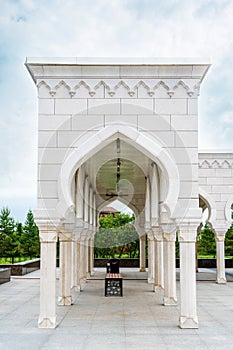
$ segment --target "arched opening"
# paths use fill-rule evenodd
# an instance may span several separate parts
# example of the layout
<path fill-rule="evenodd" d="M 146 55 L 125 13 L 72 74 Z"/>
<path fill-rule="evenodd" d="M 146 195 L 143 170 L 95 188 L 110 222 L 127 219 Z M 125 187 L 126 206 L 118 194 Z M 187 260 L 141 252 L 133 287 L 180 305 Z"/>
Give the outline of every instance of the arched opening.
<path fill-rule="evenodd" d="M 137 149 L 118 134 L 112 139 L 110 143 L 104 144 L 102 148 L 85 161 L 77 170 L 74 175 L 71 184 L 72 200 L 74 204 L 74 213 L 79 222 L 79 227 L 83 226 L 88 231 L 89 224 L 94 224 L 97 228 L 97 237 L 95 234 L 95 244 L 102 250 L 102 254 L 105 258 L 112 254 L 121 257 L 123 253 L 128 253 L 130 258 L 138 257 L 139 249 L 139 237 L 145 234 L 145 212 L 146 200 L 148 200 L 148 179 L 152 177 L 152 172 L 155 162 L 145 154 Z M 98 216 L 102 208 L 116 200 L 120 201 L 134 212 L 135 220 L 128 231 L 121 237 L 119 242 L 115 241 L 112 242 L 111 237 L 107 235 L 101 240 L 99 236 L 99 229 Z M 154 204 L 157 200 L 157 208 L 160 199 L 159 192 L 154 193 Z M 106 249 L 114 244 L 118 247 L 118 251 L 111 249 Z M 162 177 L 162 168 L 158 168 Z M 167 193 L 165 191 L 162 198 L 165 198 Z M 166 183 L 166 179 L 163 179 L 163 183 Z M 95 256 L 98 256 L 95 249 Z M 147 207 L 151 204 L 147 202 Z M 94 204 L 93 197 L 96 199 Z M 114 232 L 113 237 L 117 236 Z M 107 241 L 108 247 L 105 246 Z M 122 250 L 123 246 L 126 251 Z M 135 249 L 131 249 L 133 245 Z"/>
<path fill-rule="evenodd" d="M 165 148 L 155 139 L 140 133 L 135 129 L 131 127 L 119 125 L 113 126 L 109 126 L 97 133 L 85 142 L 80 142 L 74 150 L 70 154 L 62 165 L 58 181 L 58 188 L 59 202 L 57 206 L 57 210 L 60 216 L 65 218 L 75 209 L 74 198 L 72 195 L 72 185 L 78 168 L 85 167 L 85 172 L 89 177 L 89 182 L 95 190 L 96 183 L 96 176 L 101 167 L 106 163 L 109 162 L 105 169 L 105 174 L 107 177 L 107 169 L 111 170 L 114 163 L 116 168 L 118 158 L 124 159 L 126 163 L 127 175 L 126 180 L 132 185 L 134 190 L 139 191 L 140 188 L 133 186 L 138 183 L 133 171 L 130 172 L 130 165 L 135 164 L 146 176 L 152 163 L 156 163 L 162 175 L 163 181 L 165 183 L 163 197 L 163 204 L 171 217 L 174 213 L 177 205 L 180 186 L 178 169 L 175 162 Z M 116 179 L 116 175 L 111 179 L 112 183 L 109 183 L 109 188 L 104 188 L 105 194 L 98 195 L 98 201 L 107 201 L 107 190 L 115 191 L 115 185 L 113 186 L 113 179 Z M 117 140 L 120 140 L 120 157 L 118 151 Z M 128 197 L 133 194 L 128 192 Z M 104 166 L 101 171 L 104 171 Z M 105 177 L 106 183 L 108 183 Z"/>
<path fill-rule="evenodd" d="M 232 202 L 231 209 L 231 218 L 232 222 L 230 227 L 227 231 L 225 237 L 225 257 L 228 258 L 233 258 L 233 204 Z"/>
<path fill-rule="evenodd" d="M 126 213 L 119 211 L 108 205 L 102 208 L 99 212 L 98 223 L 99 223 L 97 232 L 95 234 L 95 245 L 94 254 L 96 259 L 116 258 L 121 259 L 125 259 L 123 265 L 126 266 L 126 259 L 137 258 L 139 257 L 139 236 L 135 224 L 135 215 L 132 210 L 128 209 Z M 130 263 L 127 267 L 131 267 Z M 98 261 L 99 266 L 101 261 Z"/>
<path fill-rule="evenodd" d="M 197 272 L 199 267 L 208 267 L 207 259 L 215 259 L 216 257 L 216 241 L 215 234 L 213 230 L 213 223 L 215 219 L 216 213 L 216 209 L 215 204 L 210 195 L 200 189 L 199 198 L 199 206 L 202 210 L 202 221 L 201 221 L 197 231 L 196 253 L 197 263 Z M 209 264 L 216 265 L 209 260 Z"/>

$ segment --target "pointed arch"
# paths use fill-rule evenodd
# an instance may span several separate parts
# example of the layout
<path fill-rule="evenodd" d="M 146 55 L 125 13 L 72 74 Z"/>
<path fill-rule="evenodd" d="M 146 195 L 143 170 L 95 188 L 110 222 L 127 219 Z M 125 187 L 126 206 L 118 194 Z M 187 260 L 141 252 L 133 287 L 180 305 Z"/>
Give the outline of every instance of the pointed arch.
<path fill-rule="evenodd" d="M 231 211 L 233 203 L 233 195 L 231 195 L 225 205 L 225 219 L 230 222 L 232 222 Z"/>
<path fill-rule="evenodd" d="M 66 217 L 66 214 L 74 209 L 74 205 L 71 194 L 71 187 L 72 179 L 77 169 L 88 159 L 103 148 L 103 140 L 105 145 L 113 141 L 111 137 L 117 134 L 122 135 L 125 141 L 143 153 L 149 158 L 157 163 L 162 170 L 167 181 L 167 195 L 163 203 L 172 219 L 178 199 L 180 185 L 179 172 L 176 163 L 171 156 L 158 139 L 141 133 L 135 128 L 118 123 L 119 124 L 112 124 L 101 130 L 84 142 L 77 142 L 77 147 L 68 156 L 62 165 L 58 179 L 58 200 L 57 210 L 62 217 Z"/>
<path fill-rule="evenodd" d="M 216 218 L 216 206 L 214 201 L 210 195 L 200 187 L 199 188 L 199 195 L 200 197 L 204 202 L 208 208 L 209 210 L 208 222 L 211 223 L 215 222 Z"/>
<path fill-rule="evenodd" d="M 135 213 L 135 217 L 137 218 L 139 214 L 139 213 L 136 207 L 131 203 L 129 203 L 122 198 L 120 197 L 121 198 L 117 198 L 118 201 L 125 205 L 129 208 Z M 111 199 L 109 199 L 102 203 L 97 207 L 97 212 L 99 213 L 101 211 L 103 207 L 107 206 L 116 200 L 116 199 L 110 198 Z"/>

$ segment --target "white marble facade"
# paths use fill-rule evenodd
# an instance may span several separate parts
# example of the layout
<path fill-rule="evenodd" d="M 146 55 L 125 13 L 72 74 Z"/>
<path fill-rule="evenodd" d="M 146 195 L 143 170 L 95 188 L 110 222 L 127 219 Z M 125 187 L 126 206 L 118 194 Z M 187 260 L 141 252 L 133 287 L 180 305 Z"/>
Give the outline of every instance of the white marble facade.
<path fill-rule="evenodd" d="M 152 283 L 154 292 L 164 292 L 164 305 L 176 305 L 175 256 L 175 239 L 177 231 L 180 244 L 181 291 L 180 328 L 197 328 L 195 265 L 195 245 L 198 228 L 202 220 L 202 210 L 209 208 L 208 220 L 215 231 L 217 243 L 217 283 L 225 283 L 224 256 L 224 235 L 231 222 L 231 207 L 233 200 L 232 165 L 233 153 L 198 153 L 198 99 L 201 83 L 209 68 L 209 63 L 198 61 L 174 61 L 110 59 L 102 60 L 98 59 L 86 60 L 75 58 L 57 60 L 41 59 L 27 59 L 26 65 L 38 89 L 38 198 L 35 216 L 40 230 L 42 270 L 39 328 L 52 328 L 56 327 L 55 272 L 55 245 L 59 237 L 61 269 L 59 305 L 68 305 L 72 303 L 71 287 L 80 290 L 88 277 L 93 271 L 93 241 L 96 230 L 98 213 L 104 205 L 118 198 L 135 212 L 140 241 L 141 253 L 140 265 L 141 271 L 145 271 L 145 233 L 149 240 L 149 261 L 148 282 Z M 116 175 L 117 165 L 122 173 L 117 180 Z"/>

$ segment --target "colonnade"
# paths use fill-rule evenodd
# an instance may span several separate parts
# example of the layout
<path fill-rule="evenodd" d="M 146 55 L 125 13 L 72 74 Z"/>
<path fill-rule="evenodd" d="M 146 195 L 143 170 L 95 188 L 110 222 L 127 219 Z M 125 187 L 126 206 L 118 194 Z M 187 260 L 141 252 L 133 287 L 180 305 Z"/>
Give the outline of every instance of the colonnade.
<path fill-rule="evenodd" d="M 61 306 L 67 306 L 72 304 L 72 290 L 81 291 L 87 278 L 93 274 L 94 260 L 94 237 L 97 225 L 96 193 L 88 177 L 80 167 L 76 174 L 74 184 L 74 200 L 75 206 L 74 215 L 67 219 L 50 221 L 40 220 L 38 224 L 40 232 L 41 250 L 41 274 L 40 297 L 40 314 L 38 324 L 40 328 L 56 328 L 56 303 Z M 144 219 L 144 233 L 140 238 L 140 271 L 146 271 L 146 259 L 145 250 L 147 236 L 148 242 L 148 283 L 152 284 L 154 292 L 164 291 L 163 305 L 167 306 L 177 305 L 176 284 L 176 270 L 175 245 L 177 232 L 180 248 L 180 315 L 179 324 L 181 328 L 198 328 L 198 322 L 196 308 L 196 244 L 197 230 L 200 219 L 183 218 L 179 224 L 169 219 L 163 207 L 159 204 L 162 200 L 163 186 L 159 177 L 158 169 L 154 163 L 152 169 L 152 174 L 146 178 L 146 186 Z M 224 235 L 217 234 L 217 283 L 225 283 L 224 250 Z M 58 298 L 56 301 L 56 253 L 58 239 L 59 243 L 60 273 Z"/>
<path fill-rule="evenodd" d="M 40 314 L 38 322 L 39 328 L 56 328 L 56 304 L 60 306 L 68 306 L 72 304 L 72 291 L 82 291 L 87 278 L 93 274 L 94 264 L 94 236 L 96 231 L 97 221 L 96 194 L 91 185 L 88 177 L 80 168 L 75 177 L 75 181 L 74 185 L 75 189 L 75 196 L 74 200 L 76 204 L 75 217 L 64 220 L 50 222 L 40 220 L 38 224 L 40 232 L 41 256 L 41 274 L 40 297 Z M 59 240 L 59 263 L 60 269 L 58 298 L 56 300 L 56 261 L 57 243 Z"/>

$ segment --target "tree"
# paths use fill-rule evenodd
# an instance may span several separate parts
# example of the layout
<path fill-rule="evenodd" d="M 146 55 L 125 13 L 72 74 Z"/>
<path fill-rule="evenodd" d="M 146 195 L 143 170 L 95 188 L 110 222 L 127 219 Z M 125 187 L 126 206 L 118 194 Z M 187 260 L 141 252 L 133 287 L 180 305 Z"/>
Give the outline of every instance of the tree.
<path fill-rule="evenodd" d="M 138 239 L 138 235 L 133 224 L 135 219 L 134 215 L 131 216 L 127 214 L 120 213 L 114 216 L 111 214 L 99 218 L 100 229 L 95 236 L 95 256 L 106 257 L 114 257 L 116 256 L 120 257 L 124 254 L 128 254 L 130 257 L 135 256 L 138 251 L 139 247 Z"/>
<path fill-rule="evenodd" d="M 3 207 L 0 214 L 0 256 L 5 257 L 11 257 L 12 261 L 13 264 L 14 260 L 14 256 L 15 258 L 18 254 L 18 253 L 20 242 L 19 242 L 17 234 L 15 230 L 15 225 L 16 227 L 14 220 L 11 216 L 10 211 L 7 207 Z"/>
<path fill-rule="evenodd" d="M 228 256 L 233 256 L 233 221 L 230 227 L 226 233 L 225 238 L 225 255 Z M 233 210 L 232 212 L 232 215 L 231 216 L 233 220 Z"/>
<path fill-rule="evenodd" d="M 211 255 L 215 257 L 216 255 L 216 245 L 215 236 L 208 224 L 205 224 L 204 228 L 200 231 L 198 235 L 198 239 L 197 244 L 198 254 L 203 255 Z"/>
<path fill-rule="evenodd" d="M 27 214 L 26 220 L 23 229 L 22 243 L 23 247 L 23 255 L 26 257 L 31 257 L 29 258 L 35 257 L 39 257 L 40 253 L 39 235 L 39 231 L 37 226 L 34 220 L 33 214 L 31 210 L 29 210 Z"/>

